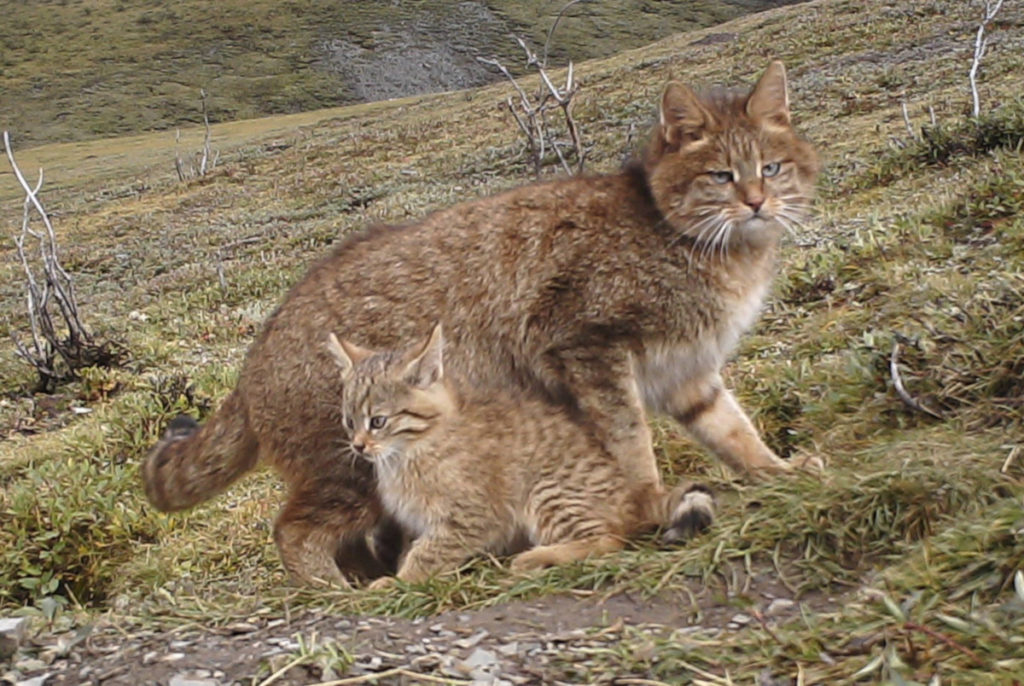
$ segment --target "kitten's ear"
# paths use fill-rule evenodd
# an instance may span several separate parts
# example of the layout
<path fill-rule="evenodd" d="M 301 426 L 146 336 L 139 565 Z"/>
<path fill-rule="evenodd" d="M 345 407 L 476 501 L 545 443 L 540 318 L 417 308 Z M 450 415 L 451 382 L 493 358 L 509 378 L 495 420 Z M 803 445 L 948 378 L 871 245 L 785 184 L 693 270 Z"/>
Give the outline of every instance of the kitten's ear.
<path fill-rule="evenodd" d="M 678 145 L 686 139 L 699 139 L 702 131 L 713 119 L 694 91 L 681 83 L 672 81 L 668 84 L 662 94 L 659 117 L 662 136 L 668 145 Z"/>
<path fill-rule="evenodd" d="M 362 360 L 372 355 L 372 351 L 360 347 L 345 341 L 340 341 L 332 331 L 328 337 L 327 347 L 330 352 L 341 369 L 344 376 L 348 376 L 352 371 L 355 365 Z"/>
<path fill-rule="evenodd" d="M 409 383 L 417 387 L 424 388 L 443 379 L 443 347 L 444 343 L 441 323 L 438 323 L 434 328 L 427 342 L 409 362 L 405 369 L 403 376 Z"/>
<path fill-rule="evenodd" d="M 751 92 L 746 103 L 746 113 L 752 119 L 759 122 L 780 126 L 790 126 L 790 119 L 786 73 L 781 61 L 773 61 L 768 67 Z"/>

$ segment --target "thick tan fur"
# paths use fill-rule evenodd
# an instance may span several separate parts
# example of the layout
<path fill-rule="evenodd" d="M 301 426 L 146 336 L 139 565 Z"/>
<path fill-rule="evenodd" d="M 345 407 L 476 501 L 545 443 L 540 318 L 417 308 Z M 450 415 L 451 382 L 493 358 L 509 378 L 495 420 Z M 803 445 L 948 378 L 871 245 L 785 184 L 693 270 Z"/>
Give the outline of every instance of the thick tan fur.
<path fill-rule="evenodd" d="M 378 490 L 387 512 L 416 537 L 396 576 L 412 583 L 455 568 L 471 555 L 506 552 L 523 538 L 534 547 L 518 555 L 511 564 L 516 569 L 530 569 L 560 564 L 620 549 L 634 535 L 663 525 L 670 540 L 679 540 L 712 522 L 711 494 L 702 487 L 686 484 L 667 492 L 658 481 L 635 481 L 610 454 L 561 408 L 537 399 L 492 392 L 483 397 L 462 396 L 444 376 L 441 327 L 436 327 L 428 341 L 403 354 L 393 350 L 374 354 L 331 337 L 331 348 L 341 367 L 345 385 L 342 408 L 354 455 L 375 464 Z"/>
<path fill-rule="evenodd" d="M 338 402 L 345 387 L 321 341 L 326 330 L 368 348 L 393 348 L 420 335 L 439 319 L 447 332 L 446 374 L 481 393 L 514 389 L 560 407 L 599 441 L 637 483 L 659 483 L 644 409 L 673 415 L 716 455 L 737 471 L 762 476 L 791 468 L 767 448 L 718 375 L 742 332 L 753 323 L 775 270 L 777 247 L 785 228 L 799 222 L 808 212 L 818 163 L 813 148 L 790 128 L 784 69 L 774 62 L 752 91 L 699 94 L 673 83 L 662 97 L 660 119 L 643 160 L 617 173 L 530 185 L 437 212 L 408 227 L 378 227 L 344 241 L 293 287 L 249 350 L 236 389 L 215 416 L 196 432 L 172 431 L 152 452 L 142 472 L 155 505 L 169 510 L 216 494 L 259 458 L 271 463 L 289 486 L 289 500 L 276 521 L 275 534 L 285 566 L 301 579 L 322 578 L 342 582 L 347 574 L 373 573 L 364 537 L 380 520 L 381 510 L 368 463 L 343 459 L 343 434 Z"/>

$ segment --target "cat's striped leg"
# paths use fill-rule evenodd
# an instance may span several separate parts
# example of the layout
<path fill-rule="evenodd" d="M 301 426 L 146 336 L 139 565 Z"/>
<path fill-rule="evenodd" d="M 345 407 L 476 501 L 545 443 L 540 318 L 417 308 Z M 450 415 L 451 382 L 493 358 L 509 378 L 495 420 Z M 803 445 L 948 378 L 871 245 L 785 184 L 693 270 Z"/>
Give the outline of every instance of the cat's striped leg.
<path fill-rule="evenodd" d="M 702 380 L 690 382 L 673 395 L 669 412 L 695 436 L 698 440 L 735 471 L 757 477 L 789 471 L 800 467 L 820 472 L 824 468 L 819 458 L 811 458 L 795 466 L 777 456 L 762 440 L 751 422 L 730 391 L 725 388 L 719 375 L 715 373 Z"/>
<path fill-rule="evenodd" d="M 403 560 L 396 576 L 400 580 L 411 583 L 421 582 L 437 574 L 453 571 L 473 555 L 487 551 L 490 536 L 484 532 L 471 533 L 461 530 L 457 532 L 446 529 L 437 529 L 426 533 L 415 540 Z M 388 583 L 380 579 L 381 583 L 374 583 L 370 588 L 379 588 Z"/>
<path fill-rule="evenodd" d="M 629 353 L 625 350 L 580 348 L 560 351 L 557 356 L 550 356 L 547 361 L 549 370 L 558 380 L 553 386 L 567 390 L 574 402 L 582 423 L 616 459 L 625 474 L 633 481 L 659 483 L 661 479 L 652 447 L 652 438 Z"/>
<path fill-rule="evenodd" d="M 355 579 L 376 577 L 387 572 L 375 558 L 367 544 L 366 537 L 376 524 L 380 516 L 379 507 L 360 493 L 350 491 L 335 481 L 327 481 L 329 488 L 317 483 L 293 490 L 274 523 L 274 537 L 285 568 L 300 582 L 330 584 L 346 587 Z"/>

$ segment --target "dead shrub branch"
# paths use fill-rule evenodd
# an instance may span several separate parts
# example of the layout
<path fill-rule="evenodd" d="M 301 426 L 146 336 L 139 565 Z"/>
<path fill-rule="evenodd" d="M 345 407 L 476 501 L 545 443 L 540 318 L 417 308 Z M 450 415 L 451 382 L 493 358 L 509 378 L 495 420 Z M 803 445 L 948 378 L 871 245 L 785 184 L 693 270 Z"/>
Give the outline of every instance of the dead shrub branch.
<path fill-rule="evenodd" d="M 27 345 L 11 330 L 18 355 L 36 369 L 39 376 L 37 391 L 52 392 L 58 383 L 77 377 L 78 369 L 93 366 L 110 366 L 120 359 L 120 346 L 112 343 L 97 343 L 82 322 L 71 277 L 61 264 L 56 233 L 48 215 L 38 196 L 43 182 L 42 168 L 34 188 L 27 182 L 15 160 L 8 132 L 4 130 L 3 141 L 6 155 L 16 178 L 26 194 L 21 231 L 15 238 L 17 256 L 25 276 L 26 305 L 32 339 Z M 33 211 L 40 217 L 44 231 L 34 229 L 31 221 Z M 36 244 L 35 257 L 32 256 L 32 243 Z"/>
<path fill-rule="evenodd" d="M 505 104 L 526 140 L 535 175 L 539 179 L 552 154 L 566 174 L 582 173 L 588 152 L 573 114 L 574 99 L 580 88 L 575 78 L 574 64 L 570 61 L 567 67 L 564 85 L 556 86 L 547 72 L 548 51 L 554 30 L 568 9 L 582 0 L 572 0 L 560 12 L 548 33 L 543 52 L 543 59 L 539 57 L 520 36 L 512 36 L 526 54 L 526 68 L 535 69 L 540 79 L 536 92 L 528 93 L 506 67 L 498 59 L 477 57 L 480 62 L 498 69 L 512 85 L 517 95 L 506 98 Z M 560 117 L 551 115 L 560 111 Z"/>
<path fill-rule="evenodd" d="M 980 105 L 980 98 L 977 83 L 977 74 L 982 59 L 987 49 L 989 40 L 985 33 L 988 26 L 1002 7 L 1003 0 L 986 0 L 984 4 L 984 12 L 976 34 L 974 55 L 969 74 L 969 78 L 973 102 L 972 113 L 975 118 L 979 117 L 981 112 Z"/>

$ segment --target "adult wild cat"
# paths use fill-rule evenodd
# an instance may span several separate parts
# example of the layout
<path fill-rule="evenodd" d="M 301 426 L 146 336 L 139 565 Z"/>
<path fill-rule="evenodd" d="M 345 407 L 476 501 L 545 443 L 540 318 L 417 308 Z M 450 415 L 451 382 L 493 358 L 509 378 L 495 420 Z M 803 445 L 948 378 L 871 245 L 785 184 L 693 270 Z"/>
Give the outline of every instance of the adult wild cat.
<path fill-rule="evenodd" d="M 642 160 L 617 173 L 530 185 L 442 210 L 406 227 L 378 227 L 344 241 L 292 288 L 249 350 L 236 388 L 200 429 L 190 418 L 176 419 L 142 466 L 147 495 L 159 509 L 184 509 L 215 495 L 262 458 L 273 465 L 287 484 L 290 494 L 275 524 L 275 539 L 286 568 L 299 578 L 343 581 L 345 575 L 379 574 L 364 537 L 382 518 L 369 464 L 342 458 L 344 439 L 338 402 L 344 386 L 322 341 L 325 331 L 370 348 L 393 348 L 441 321 L 448 336 L 447 371 L 462 384 L 482 392 L 514 386 L 562 405 L 639 482 L 658 478 L 644 408 L 672 415 L 729 467 L 758 476 L 791 468 L 768 449 L 720 378 L 720 367 L 755 318 L 775 269 L 778 245 L 785 229 L 800 222 L 809 210 L 818 164 L 814 150 L 791 127 L 784 67 L 774 61 L 750 91 L 714 90 L 699 94 L 678 83 L 669 83 L 660 101 L 660 116 Z"/>
<path fill-rule="evenodd" d="M 428 340 L 406 350 L 370 351 L 330 336 L 328 347 L 338 362 L 345 385 L 341 405 L 354 456 L 374 464 L 378 491 L 386 511 L 407 531 L 416 536 L 397 573 L 399 579 L 417 583 L 434 574 L 454 570 L 470 556 L 486 553 L 507 554 L 521 539 L 534 547 L 515 556 L 510 566 L 515 570 L 551 566 L 621 549 L 629 538 L 663 525 L 667 541 L 681 540 L 709 525 L 713 517 L 712 498 L 705 487 L 684 483 L 667 492 L 658 480 L 636 482 L 586 429 L 569 418 L 564 408 L 516 392 L 467 393 L 445 378 L 442 328 L 437 325 Z M 380 587 L 392 579 L 388 577 L 374 584 Z"/>

